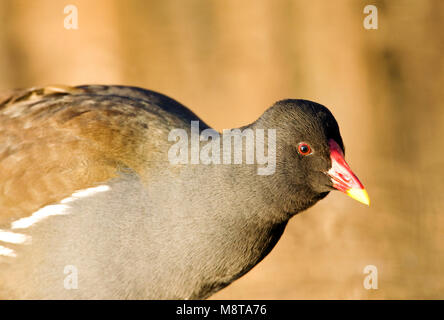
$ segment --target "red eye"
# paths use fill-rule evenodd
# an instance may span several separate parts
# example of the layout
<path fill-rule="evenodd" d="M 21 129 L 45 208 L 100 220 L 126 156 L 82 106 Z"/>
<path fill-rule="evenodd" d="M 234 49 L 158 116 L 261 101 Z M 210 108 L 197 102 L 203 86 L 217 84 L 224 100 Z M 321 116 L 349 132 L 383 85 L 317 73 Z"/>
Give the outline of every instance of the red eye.
<path fill-rule="evenodd" d="M 300 143 L 298 146 L 298 152 L 302 155 L 307 155 L 311 153 L 311 147 L 306 143 Z"/>

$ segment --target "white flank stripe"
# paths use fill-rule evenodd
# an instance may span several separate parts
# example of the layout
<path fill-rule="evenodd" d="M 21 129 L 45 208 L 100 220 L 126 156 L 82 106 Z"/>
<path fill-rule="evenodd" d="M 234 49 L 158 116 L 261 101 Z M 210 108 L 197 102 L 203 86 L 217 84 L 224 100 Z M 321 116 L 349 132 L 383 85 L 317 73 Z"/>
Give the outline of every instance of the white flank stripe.
<path fill-rule="evenodd" d="M 59 202 L 63 204 L 71 202 L 78 199 L 88 197 L 97 193 L 104 192 L 110 190 L 110 187 L 106 185 L 102 185 L 100 186 L 86 189 L 78 191 L 72 194 L 71 197 L 65 198 Z"/>
<path fill-rule="evenodd" d="M 4 247 L 0 245 L 0 256 L 4 255 L 2 256 L 16 257 L 16 255 L 14 251 L 12 249 Z"/>
<path fill-rule="evenodd" d="M 5 242 L 16 244 L 25 244 L 30 242 L 31 239 L 32 238 L 26 235 L 12 232 L 6 231 L 0 229 L 0 241 Z"/>
<path fill-rule="evenodd" d="M 57 215 L 63 215 L 68 213 L 64 211 L 70 207 L 66 205 L 58 205 L 49 205 L 40 209 L 32 214 L 30 217 L 22 218 L 16 221 L 11 224 L 11 229 L 22 229 L 27 228 L 40 221 L 50 216 Z"/>
<path fill-rule="evenodd" d="M 66 198 L 60 201 L 60 204 L 50 205 L 44 207 L 33 213 L 30 217 L 22 218 L 16 221 L 12 222 L 11 229 L 22 229 L 27 228 L 40 221 L 50 216 L 59 215 L 65 215 L 69 213 L 67 210 L 71 207 L 65 204 L 74 201 L 78 199 L 88 197 L 97 193 L 104 192 L 110 190 L 110 187 L 106 185 L 102 185 L 100 186 L 86 189 L 73 193 L 71 197 Z"/>

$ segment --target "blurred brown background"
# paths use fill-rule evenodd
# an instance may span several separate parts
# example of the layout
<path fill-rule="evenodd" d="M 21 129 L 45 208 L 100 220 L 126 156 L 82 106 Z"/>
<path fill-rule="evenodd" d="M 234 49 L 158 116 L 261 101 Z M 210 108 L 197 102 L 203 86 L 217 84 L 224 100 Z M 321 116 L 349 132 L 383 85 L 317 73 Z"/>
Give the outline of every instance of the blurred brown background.
<path fill-rule="evenodd" d="M 279 243 L 269 256 L 245 276 L 213 297 L 221 299 L 291 299 L 444 298 L 444 158 L 443 140 L 444 126 L 443 82 L 444 68 L 444 1 L 401 0 L 380 1 L 338 0 L 334 1 L 258 0 L 171 0 L 165 1 L 119 0 L 0 0 L 0 89 L 56 84 L 122 84 L 139 86 L 162 92 L 184 103 L 216 129 L 237 127 L 252 122 L 276 100 L 284 98 L 304 98 L 319 102 L 329 107 L 339 122 L 347 149 L 347 159 L 368 190 L 372 201 L 370 209 L 337 192 L 333 193 L 313 208 L 293 218 Z M 379 30 L 365 30 L 363 8 L 368 4 L 377 5 L 379 17 Z M 379 270 L 379 290 L 366 290 L 363 286 L 365 265 L 375 265 Z M 64 29 L 64 7 L 70 3 L 78 7 L 79 30 Z"/>

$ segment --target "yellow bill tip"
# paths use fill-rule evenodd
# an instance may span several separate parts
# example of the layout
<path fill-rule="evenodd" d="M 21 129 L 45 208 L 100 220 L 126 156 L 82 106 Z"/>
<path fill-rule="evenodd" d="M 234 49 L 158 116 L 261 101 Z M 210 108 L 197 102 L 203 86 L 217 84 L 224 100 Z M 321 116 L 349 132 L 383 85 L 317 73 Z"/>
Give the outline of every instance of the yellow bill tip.
<path fill-rule="evenodd" d="M 368 206 L 370 205 L 370 200 L 367 191 L 364 189 L 357 188 L 353 188 L 346 191 L 346 194 L 352 198 Z"/>

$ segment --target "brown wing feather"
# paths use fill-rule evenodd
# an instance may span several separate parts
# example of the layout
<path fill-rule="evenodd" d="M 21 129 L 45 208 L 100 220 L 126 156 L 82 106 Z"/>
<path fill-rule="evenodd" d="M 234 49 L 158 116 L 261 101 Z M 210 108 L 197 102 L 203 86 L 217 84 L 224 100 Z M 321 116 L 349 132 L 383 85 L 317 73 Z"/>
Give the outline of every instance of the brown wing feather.
<path fill-rule="evenodd" d="M 0 95 L 0 226 L 13 220 L 27 216 L 45 205 L 56 202 L 68 196 L 77 190 L 87 188 L 108 180 L 116 176 L 119 170 L 129 168 L 145 179 L 147 163 L 160 160 L 160 154 L 165 153 L 164 146 L 156 141 L 166 140 L 169 126 L 182 126 L 181 121 L 139 97 L 127 97 L 111 94 L 95 94 L 93 89 L 56 86 L 15 91 L 6 95 Z M 149 128 L 153 123 L 155 130 Z"/>

